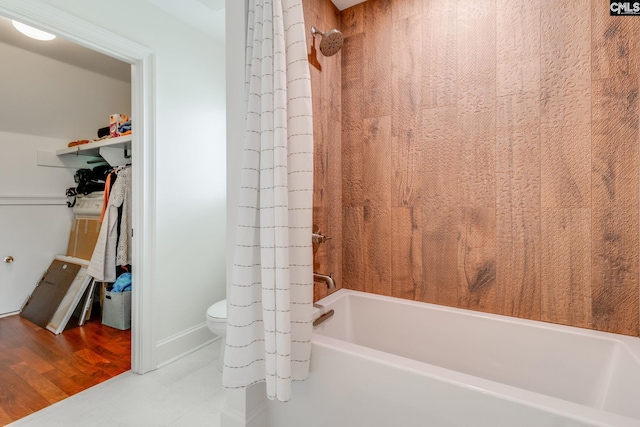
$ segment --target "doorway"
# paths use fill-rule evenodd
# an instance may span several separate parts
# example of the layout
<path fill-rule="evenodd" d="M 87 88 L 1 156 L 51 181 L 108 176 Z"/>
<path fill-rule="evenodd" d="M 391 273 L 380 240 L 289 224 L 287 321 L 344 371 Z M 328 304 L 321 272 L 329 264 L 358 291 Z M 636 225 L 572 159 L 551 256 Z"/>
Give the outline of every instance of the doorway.
<path fill-rule="evenodd" d="M 88 48 L 130 64 L 132 68 L 131 85 L 131 113 L 136 119 L 136 130 L 133 135 L 132 146 L 132 209 L 133 237 L 132 248 L 133 280 L 135 284 L 132 294 L 132 318 L 131 367 L 134 373 L 142 374 L 156 368 L 155 347 L 151 330 L 152 312 L 151 284 L 154 278 L 155 242 L 154 226 L 155 222 L 155 198 L 154 184 L 152 179 L 155 168 L 153 139 L 153 76 L 152 72 L 153 52 L 145 47 L 53 7 L 37 2 L 13 2 L 9 0 L 0 0 L 0 15 L 31 25 Z"/>

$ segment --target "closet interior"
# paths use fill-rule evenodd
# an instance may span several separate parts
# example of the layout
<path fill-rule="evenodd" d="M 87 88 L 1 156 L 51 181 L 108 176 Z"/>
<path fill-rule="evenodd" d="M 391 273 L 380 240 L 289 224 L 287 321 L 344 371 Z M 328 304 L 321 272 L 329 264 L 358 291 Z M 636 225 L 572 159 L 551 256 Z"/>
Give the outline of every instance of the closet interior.
<path fill-rule="evenodd" d="M 123 274 L 131 272 L 130 248 L 131 168 L 132 123 L 127 116 L 131 114 L 131 65 L 59 38 L 44 42 L 32 40 L 16 31 L 9 19 L 0 16 L 0 54 L 5 59 L 1 66 L 0 92 L 8 101 L 0 106 L 0 146 L 5 154 L 0 161 L 0 260 L 0 318 L 22 314 L 29 321 L 58 335 L 73 325 L 95 320 L 100 321 L 105 302 L 120 304 L 115 319 L 105 321 L 120 329 L 128 328 L 127 305 L 131 292 L 121 292 L 109 299 L 110 286 Z M 115 288 L 130 291 L 130 281 Z M 102 244 L 93 260 L 95 244 Z M 110 181 L 106 192 L 107 177 Z"/>
<path fill-rule="evenodd" d="M 93 140 L 76 140 L 55 151 L 56 160 L 52 162 L 44 152 L 38 155 L 38 166 L 63 167 L 81 167 L 75 170 L 74 176 L 75 186 L 66 189 L 66 203 L 74 215 L 66 254 L 55 258 L 22 308 L 20 316 L 58 335 L 71 325 L 82 325 L 91 318 L 94 307 L 99 307 L 101 320 L 104 325 L 123 330 L 129 329 L 131 324 L 131 236 L 131 143 L 132 139 L 131 120 L 125 114 L 114 114 L 109 117 L 109 126 L 97 130 L 98 138 Z"/>

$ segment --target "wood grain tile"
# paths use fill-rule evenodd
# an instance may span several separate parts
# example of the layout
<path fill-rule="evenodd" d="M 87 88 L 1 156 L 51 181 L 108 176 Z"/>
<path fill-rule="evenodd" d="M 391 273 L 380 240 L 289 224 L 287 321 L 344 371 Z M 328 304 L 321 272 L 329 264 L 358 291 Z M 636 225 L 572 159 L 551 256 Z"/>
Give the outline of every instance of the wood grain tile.
<path fill-rule="evenodd" d="M 364 172 L 363 168 L 364 156 L 362 141 L 362 133 L 355 131 L 342 131 L 342 158 L 343 162 L 342 177 L 342 194 L 344 206 L 362 206 L 364 198 Z"/>
<path fill-rule="evenodd" d="M 494 311 L 496 304 L 496 236 L 496 212 L 494 208 L 462 208 L 458 247 L 457 274 L 458 284 L 457 288 L 458 294 L 458 306 L 481 311 Z"/>
<path fill-rule="evenodd" d="M 593 80 L 592 87 L 593 94 L 592 99 L 592 113 L 593 135 L 605 135 L 621 137 L 633 137 L 633 132 L 637 132 L 638 118 L 636 114 L 638 106 L 638 75 L 627 75 L 608 79 Z"/>
<path fill-rule="evenodd" d="M 342 253 L 344 273 L 360 281 L 365 277 L 353 265 L 368 267 L 371 255 L 384 265 L 373 272 L 376 284 L 360 284 L 361 288 L 436 303 L 634 335 L 640 334 L 638 275 L 640 260 L 640 175 L 638 83 L 640 64 L 640 20 L 611 17 L 601 3 L 570 0 L 561 4 L 544 0 L 497 0 L 422 1 L 421 8 L 415 0 L 371 0 L 340 15 L 348 38 L 342 53 L 342 192 L 344 245 Z M 386 240 L 391 232 L 391 254 L 364 249 L 356 234 L 371 236 L 374 228 Z M 421 284 L 403 263 L 417 251 L 413 246 L 416 229 L 421 231 Z M 414 228 L 417 211 L 423 216 L 418 228 Z M 390 275 L 391 287 L 380 283 Z M 409 282 L 415 282 L 413 295 Z"/>
<path fill-rule="evenodd" d="M 495 69 L 491 71 L 485 71 L 480 74 L 463 78 L 457 82 L 457 102 L 456 107 L 459 112 L 470 113 L 475 113 L 491 111 L 495 111 L 497 99 L 496 80 L 496 73 Z"/>
<path fill-rule="evenodd" d="M 540 319 L 540 155 L 539 137 L 536 127 L 520 127 L 518 128 L 498 128 L 497 143 L 497 198 L 496 202 L 497 222 L 496 244 L 497 264 L 496 275 L 497 313 L 533 319 Z"/>
<path fill-rule="evenodd" d="M 363 210 L 363 228 L 362 243 L 364 247 L 364 287 L 367 292 L 385 295 L 391 295 L 392 283 L 391 267 L 392 258 L 391 207 L 384 208 L 369 206 L 365 206 Z"/>
<path fill-rule="evenodd" d="M 328 31 L 332 29 L 340 29 L 341 25 L 341 13 L 333 3 L 333 2 L 324 0 L 323 4 L 324 8 L 324 14 L 323 21 L 327 28 L 323 31 Z"/>
<path fill-rule="evenodd" d="M 421 82 L 423 108 L 431 108 L 455 105 L 458 78 L 457 69 L 457 55 L 453 55 L 457 48 L 457 2 L 445 1 L 423 1 L 423 13 L 422 18 L 423 40 L 422 66 L 423 78 Z"/>
<path fill-rule="evenodd" d="M 422 117 L 423 165 L 421 169 L 423 171 L 422 196 L 423 204 L 432 204 L 436 206 L 456 206 L 457 200 L 456 189 L 458 177 L 460 173 L 460 147 L 457 135 L 457 109 L 453 106 L 423 109 Z"/>
<path fill-rule="evenodd" d="M 418 15 L 422 14 L 423 0 L 391 0 L 392 16 L 394 21 L 401 20 Z"/>
<path fill-rule="evenodd" d="M 592 267 L 593 287 L 592 292 L 593 322 L 597 329 L 638 336 L 638 286 L 639 236 L 638 165 L 638 75 L 623 75 L 612 78 L 594 81 L 592 160 L 592 196 L 593 200 L 592 231 L 594 239 L 592 245 Z"/>
<path fill-rule="evenodd" d="M 588 328 L 592 327 L 591 282 L 591 213 L 590 208 L 543 208 L 541 219 L 541 257 L 542 287 L 541 291 L 542 305 L 541 319 L 550 322 Z"/>
<path fill-rule="evenodd" d="M 326 206 L 328 195 L 332 190 L 329 186 L 328 155 L 328 132 L 329 122 L 320 114 L 315 114 L 313 120 L 314 148 L 314 191 L 313 200 L 314 206 Z M 315 111 L 325 111 L 322 98 L 318 96 L 313 99 L 313 107 Z"/>
<path fill-rule="evenodd" d="M 322 108 L 320 116 L 325 117 L 325 112 L 330 115 L 332 110 L 340 112 L 342 92 L 341 73 L 342 51 L 330 57 L 323 57 L 322 61 L 323 69 L 321 75 L 317 77 L 321 80 L 321 88 L 320 93 L 322 100 Z M 332 117 L 327 117 L 326 124 L 336 126 L 340 121 L 339 116 L 336 124 Z"/>
<path fill-rule="evenodd" d="M 392 112 L 394 136 L 398 136 L 409 130 L 417 130 L 420 124 L 421 92 L 416 90 L 415 82 L 422 80 L 422 69 L 421 65 L 422 51 L 422 31 L 419 15 L 393 22 L 392 33 L 393 46 L 391 53 L 391 71 L 393 111 Z"/>
<path fill-rule="evenodd" d="M 422 208 L 423 216 L 423 232 L 422 245 L 424 282 L 421 289 L 417 291 L 416 299 L 427 302 L 451 306 L 456 306 L 458 301 L 457 276 L 458 250 L 459 241 L 458 229 L 460 221 L 460 209 L 441 205 L 430 204 Z"/>
<path fill-rule="evenodd" d="M 542 80 L 541 82 L 544 92 L 554 94 L 560 96 L 574 92 L 581 92 L 583 96 L 589 97 L 591 82 L 591 58 L 589 53 L 578 55 L 573 51 L 565 56 L 559 57 L 552 54 L 544 54 L 541 58 L 541 72 Z"/>
<path fill-rule="evenodd" d="M 421 133 L 422 127 L 421 100 L 421 92 L 415 90 L 415 82 L 421 80 L 422 30 L 419 15 L 399 20 L 393 23 L 392 77 L 393 109 L 391 118 L 392 128 L 392 151 L 393 169 L 392 197 L 394 206 L 417 206 L 420 202 L 421 182 L 418 178 L 422 168 L 423 162 Z"/>
<path fill-rule="evenodd" d="M 392 206 L 399 207 L 403 207 L 420 206 L 423 193 L 423 181 L 422 176 L 416 168 L 420 167 L 412 162 L 403 170 L 394 169 L 392 179 Z M 410 153 L 415 143 L 415 139 L 405 140 L 407 144 L 403 146 L 394 139 L 394 150 L 403 150 L 402 153 Z M 423 164 L 423 161 L 418 157 L 414 158 Z"/>
<path fill-rule="evenodd" d="M 483 112 L 470 113 L 463 111 L 458 111 L 457 122 L 457 134 L 459 154 L 459 168 L 457 180 L 457 185 L 454 190 L 457 195 L 459 206 L 488 207 L 495 207 L 496 191 L 495 165 L 496 161 L 496 125 L 495 110 L 487 110 Z"/>
<path fill-rule="evenodd" d="M 590 97 L 579 91 L 568 91 L 561 95 L 555 94 L 544 87 L 544 80 L 541 95 L 541 122 L 549 124 L 559 126 L 571 125 L 577 123 L 589 123 L 591 119 L 591 114 Z"/>
<path fill-rule="evenodd" d="M 422 286 L 423 275 L 422 262 L 422 216 L 420 207 L 394 207 L 391 212 L 392 234 L 391 238 L 392 252 L 392 281 L 391 296 L 414 300 L 418 289 Z"/>
<path fill-rule="evenodd" d="M 540 58 L 541 27 L 541 3 L 547 3 L 543 0 L 501 0 L 496 10 L 496 31 L 497 63 L 511 63 L 517 60 Z"/>
<path fill-rule="evenodd" d="M 326 227 L 321 230 L 332 239 L 325 242 L 327 262 L 327 270 L 319 271 L 322 273 L 333 273 L 337 288 L 342 287 L 342 256 L 343 252 L 342 227 L 343 218 L 342 209 L 342 154 L 341 135 L 342 133 L 340 119 L 341 119 L 341 108 L 339 104 L 334 108 L 329 111 L 330 125 L 328 131 L 328 185 L 331 190 L 328 195 L 327 218 Z M 340 99 L 331 98 L 333 103 L 339 103 Z"/>
<path fill-rule="evenodd" d="M 572 126 L 557 126 L 542 124 L 541 129 L 541 206 L 559 208 L 591 208 L 591 124 L 576 123 Z"/>
<path fill-rule="evenodd" d="M 360 3 L 356 5 L 346 9 L 341 12 L 341 30 L 345 38 L 364 32 L 364 13 L 365 3 Z"/>
<path fill-rule="evenodd" d="M 352 207 L 344 206 L 343 211 L 343 262 L 342 267 L 343 287 L 354 290 L 365 291 L 365 259 L 366 253 L 364 247 L 364 207 Z"/>
<path fill-rule="evenodd" d="M 391 0 L 378 0 L 371 2 L 366 2 L 364 12 L 366 42 L 363 46 L 364 56 L 362 65 L 363 69 L 363 111 L 365 119 L 391 115 L 391 62 L 392 40 L 390 33 L 392 27 L 391 14 Z"/>
<path fill-rule="evenodd" d="M 608 9 L 596 1 L 588 2 L 581 0 L 571 0 L 561 3 L 554 3 L 552 8 L 547 5 L 541 8 L 541 55 L 550 55 L 559 59 L 570 57 L 579 58 L 591 53 L 591 11 L 589 7 L 589 3 L 609 15 Z"/>
<path fill-rule="evenodd" d="M 541 117 L 540 86 L 538 82 L 538 89 L 533 91 L 524 91 L 516 90 L 497 97 L 496 114 L 496 125 L 498 128 L 521 127 L 530 127 L 534 128 L 540 125 Z"/>
<path fill-rule="evenodd" d="M 388 116 L 377 118 L 369 118 L 364 120 L 363 127 L 362 141 L 363 151 L 362 155 L 363 159 L 363 190 L 365 206 L 373 206 L 387 209 L 391 207 L 391 170 L 392 166 L 391 149 L 391 118 Z"/>
<path fill-rule="evenodd" d="M 509 185 L 506 189 L 522 198 L 530 197 L 531 204 L 526 206 L 534 208 L 539 207 L 539 201 L 534 204 L 533 200 L 539 200 L 540 182 L 540 143 L 539 126 L 521 126 L 519 127 L 503 127 L 497 128 L 496 148 L 496 172 L 510 175 Z"/>
<path fill-rule="evenodd" d="M 623 17 L 610 16 L 609 11 L 597 2 L 591 2 L 591 14 L 592 20 L 591 25 L 592 31 L 591 46 L 593 51 L 592 60 L 592 71 L 594 80 L 610 78 L 621 75 L 636 74 L 640 73 L 640 57 L 638 36 L 640 29 L 640 23 L 635 19 L 630 20 Z"/>
<path fill-rule="evenodd" d="M 362 65 L 364 58 L 364 53 L 363 46 L 365 37 L 363 34 L 360 34 L 345 38 L 342 50 L 341 63 L 342 76 L 341 80 L 342 92 L 342 98 L 341 102 L 342 110 L 342 126 L 343 130 L 351 131 L 352 130 L 361 131 L 361 122 L 364 118 L 363 107 L 363 69 Z"/>
<path fill-rule="evenodd" d="M 508 193 L 500 193 L 498 203 L 496 250 L 497 263 L 496 276 L 496 313 L 536 320 L 540 319 L 540 221 L 539 210 L 527 210 L 514 206 L 519 202 L 508 199 Z M 509 178 L 503 174 L 498 174 L 498 189 L 508 187 Z"/>
<path fill-rule="evenodd" d="M 539 100 L 539 95 L 541 75 L 540 57 L 528 57 L 501 61 L 497 63 L 496 68 L 497 79 L 496 92 L 498 97 L 511 94 L 518 94 L 524 92 L 529 92 L 530 97 L 534 96 Z"/>
<path fill-rule="evenodd" d="M 496 46 L 496 9 L 495 0 L 482 0 L 476 1 L 462 0 L 458 2 L 456 32 L 457 52 L 457 79 L 461 83 L 470 78 L 476 78 L 480 76 L 495 77 L 495 71 L 497 51 Z"/>
<path fill-rule="evenodd" d="M 342 197 L 344 206 L 363 206 L 363 146 L 362 142 L 363 126 L 363 73 L 362 68 L 364 35 L 360 34 L 346 38 L 343 48 L 342 65 L 342 120 L 341 124 L 342 130 L 341 138 L 342 150 Z"/>
<path fill-rule="evenodd" d="M 423 239 L 424 284 L 418 295 L 418 300 L 426 302 L 455 307 L 458 301 L 457 288 L 457 278 L 456 273 L 451 273 L 457 271 L 457 255 L 458 237 L 454 234 L 444 234 L 436 235 L 427 233 Z"/>

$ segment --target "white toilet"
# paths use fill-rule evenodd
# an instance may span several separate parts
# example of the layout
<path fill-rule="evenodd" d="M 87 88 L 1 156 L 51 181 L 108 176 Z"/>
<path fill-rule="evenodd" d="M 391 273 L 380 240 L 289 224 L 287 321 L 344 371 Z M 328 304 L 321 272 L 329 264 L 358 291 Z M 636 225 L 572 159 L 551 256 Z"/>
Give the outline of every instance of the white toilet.
<path fill-rule="evenodd" d="M 227 306 L 227 302 L 226 299 L 219 301 L 209 307 L 206 314 L 208 328 L 215 334 L 221 337 L 220 342 L 220 350 L 218 366 L 219 371 L 222 372 L 222 368 L 224 363 L 224 355 L 226 336 Z"/>

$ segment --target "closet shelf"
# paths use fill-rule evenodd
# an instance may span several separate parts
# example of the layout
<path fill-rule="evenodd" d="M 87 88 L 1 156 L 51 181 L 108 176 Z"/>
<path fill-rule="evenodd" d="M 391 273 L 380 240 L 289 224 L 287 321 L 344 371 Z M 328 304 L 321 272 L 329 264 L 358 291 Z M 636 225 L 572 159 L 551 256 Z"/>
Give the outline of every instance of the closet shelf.
<path fill-rule="evenodd" d="M 37 150 L 37 166 L 69 168 L 91 168 L 97 165 L 106 163 L 112 166 L 120 166 L 131 163 L 131 152 L 132 134 L 114 138 L 109 138 L 72 147 L 64 148 L 55 151 Z"/>
<path fill-rule="evenodd" d="M 113 138 L 109 138 L 80 145 L 56 150 L 56 155 L 60 156 L 72 154 L 72 155 L 93 156 L 100 156 L 100 148 L 104 147 L 117 148 L 123 148 L 129 150 L 131 149 L 132 134 L 122 136 Z"/>

